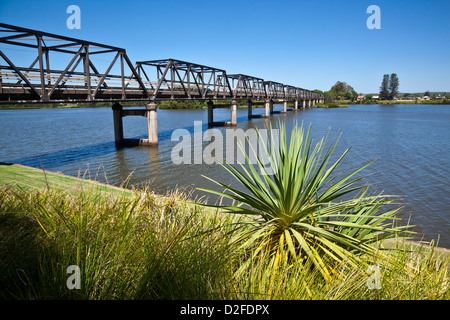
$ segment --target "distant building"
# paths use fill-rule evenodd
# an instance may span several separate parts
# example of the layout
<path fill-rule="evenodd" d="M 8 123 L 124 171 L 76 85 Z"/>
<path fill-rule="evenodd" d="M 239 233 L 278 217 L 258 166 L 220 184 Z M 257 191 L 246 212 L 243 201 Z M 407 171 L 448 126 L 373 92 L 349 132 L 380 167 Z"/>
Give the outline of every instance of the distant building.
<path fill-rule="evenodd" d="M 379 95 L 373 95 L 372 98 L 374 100 L 379 100 Z"/>
<path fill-rule="evenodd" d="M 361 100 L 365 99 L 366 96 L 364 95 L 358 95 L 357 98 L 357 100 Z"/>

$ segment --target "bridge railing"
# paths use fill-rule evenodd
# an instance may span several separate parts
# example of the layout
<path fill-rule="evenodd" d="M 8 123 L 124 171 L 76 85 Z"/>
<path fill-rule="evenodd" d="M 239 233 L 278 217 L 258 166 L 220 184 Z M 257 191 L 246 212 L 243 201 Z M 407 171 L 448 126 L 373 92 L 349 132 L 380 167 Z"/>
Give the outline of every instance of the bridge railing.
<path fill-rule="evenodd" d="M 75 101 L 114 101 L 178 99 L 312 99 L 319 96 L 317 93 L 276 82 L 241 74 L 228 75 L 225 70 L 173 59 L 141 61 L 133 65 L 127 55 L 125 49 L 0 23 L 0 65 L 0 103 L 52 102 Z"/>
<path fill-rule="evenodd" d="M 259 100 L 266 99 L 267 95 L 266 90 L 263 79 L 246 75 L 240 74 L 230 74 L 232 75 L 227 75 L 233 89 L 233 99 L 252 99 Z"/>
<path fill-rule="evenodd" d="M 136 73 L 141 76 L 144 82 L 149 85 L 148 90 L 152 99 L 229 99 L 233 97 L 233 91 L 230 84 L 225 70 L 210 67 L 174 59 L 165 59 L 161 60 L 143 61 L 136 62 Z"/>
<path fill-rule="evenodd" d="M 89 101 L 143 99 L 148 98 L 147 90 L 141 80 L 137 75 L 124 49 L 96 43 L 23 28 L 0 23 L 0 41 L 5 47 L 0 48 L 0 102 L 7 103 L 13 101 L 54 102 L 70 100 L 75 101 Z M 22 67 L 27 59 L 30 66 Z"/>

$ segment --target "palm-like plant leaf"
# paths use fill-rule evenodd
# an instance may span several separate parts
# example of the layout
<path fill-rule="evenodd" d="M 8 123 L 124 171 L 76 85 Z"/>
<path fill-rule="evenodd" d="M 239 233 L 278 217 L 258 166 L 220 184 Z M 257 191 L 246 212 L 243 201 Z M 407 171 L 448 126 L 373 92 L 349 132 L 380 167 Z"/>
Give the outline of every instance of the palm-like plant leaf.
<path fill-rule="evenodd" d="M 381 195 L 368 195 L 369 186 L 356 184 L 364 178 L 357 175 L 372 162 L 348 173 L 342 172 L 336 174 L 336 170 L 349 150 L 348 149 L 330 166 L 331 158 L 339 139 L 326 146 L 327 137 L 322 137 L 314 146 L 311 137 L 311 125 L 306 132 L 302 126 L 295 125 L 289 139 L 284 125 L 279 123 L 279 138 L 271 134 L 267 142 L 259 147 L 263 149 L 273 172 L 269 174 L 260 156 L 251 148 L 257 160 L 256 164 L 252 163 L 244 146 L 240 146 L 247 162 L 239 167 L 223 163 L 224 168 L 239 182 L 245 191 L 224 184 L 210 179 L 226 191 L 222 192 L 206 189 L 200 189 L 235 201 L 238 206 L 204 205 L 219 208 L 229 213 L 244 215 L 248 218 L 242 224 L 242 230 L 235 239 L 241 246 L 252 250 L 254 257 L 263 254 L 273 260 L 276 266 L 281 256 L 288 257 L 292 263 L 296 261 L 306 261 L 319 270 L 325 279 L 329 279 L 334 269 L 334 264 L 346 260 L 351 265 L 358 263 L 363 254 L 374 255 L 377 251 L 373 244 L 383 237 L 394 235 L 405 227 L 394 227 L 393 221 L 399 219 L 396 215 L 398 209 L 384 209 L 394 201 L 391 196 Z M 343 200 L 344 196 L 360 191 L 353 199 Z M 263 137 L 257 129 L 258 137 Z"/>

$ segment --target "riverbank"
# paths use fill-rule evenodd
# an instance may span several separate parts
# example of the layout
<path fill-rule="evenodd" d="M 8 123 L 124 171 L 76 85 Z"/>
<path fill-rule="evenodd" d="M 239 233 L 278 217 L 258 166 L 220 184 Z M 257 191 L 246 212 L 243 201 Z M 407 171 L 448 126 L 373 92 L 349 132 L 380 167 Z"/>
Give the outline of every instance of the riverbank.
<path fill-rule="evenodd" d="M 344 102 L 347 104 L 360 105 L 371 105 L 375 104 L 386 105 L 403 104 L 416 105 L 450 105 L 450 100 L 424 100 L 420 101 L 402 100 L 371 100 L 369 101 L 348 101 Z"/>
<path fill-rule="evenodd" d="M 0 185 L 7 185 L 26 190 L 32 192 L 37 190 L 52 189 L 58 191 L 68 192 L 72 194 L 76 194 L 81 191 L 90 191 L 95 190 L 104 195 L 109 196 L 118 196 L 120 195 L 133 196 L 133 191 L 129 189 L 102 183 L 86 178 L 80 178 L 69 176 L 63 174 L 16 164 L 0 163 Z M 412 241 L 408 241 L 403 244 L 413 248 L 422 247 L 429 251 L 432 247 L 427 244 L 422 244 Z M 434 247 L 436 251 L 450 256 L 450 249 Z M 385 244 L 388 247 L 392 247 L 394 243 L 390 241 Z"/>
<path fill-rule="evenodd" d="M 318 103 L 314 105 L 313 104 L 312 108 L 349 108 L 349 106 L 345 104 L 335 103 Z"/>
<path fill-rule="evenodd" d="M 231 244 L 236 217 L 193 205 L 186 196 L 175 191 L 163 197 L 151 193 L 114 187 L 87 180 L 22 166 L 1 164 L 0 172 L 0 299 L 124 299 L 205 300 L 238 299 L 429 299 L 449 299 L 448 284 L 448 256 L 437 253 L 438 249 L 432 247 L 425 250 L 421 244 L 413 249 L 392 251 L 392 265 L 380 267 L 380 290 L 366 290 L 370 275 L 365 264 L 352 269 L 346 264 L 336 266 L 336 276 L 326 286 L 320 275 L 298 266 L 279 265 L 279 269 L 273 270 L 260 261 L 252 261 L 252 267 L 243 272 L 234 272 L 242 261 L 242 252 Z M 78 290 L 68 286 L 68 266 L 78 266 L 81 271 Z M 391 243 L 387 246 L 404 246 Z"/>
<path fill-rule="evenodd" d="M 390 100 L 362 101 L 343 100 L 329 103 L 318 103 L 311 107 L 316 108 L 347 108 L 351 105 L 371 105 L 375 104 L 384 105 L 406 104 L 439 105 L 450 105 L 450 101 L 435 101 L 431 100 L 418 102 L 414 101 Z M 111 107 L 114 102 L 98 102 L 94 103 L 72 103 L 32 104 L 26 104 L 0 105 L 0 110 L 36 109 L 53 109 L 76 108 L 98 108 Z M 167 101 L 158 101 L 158 108 L 164 110 L 195 109 L 207 109 L 207 102 L 198 100 L 194 101 L 180 101 L 171 100 Z M 122 102 L 121 105 L 125 107 L 131 107 L 139 105 L 145 106 L 145 102 Z M 242 109 L 247 108 L 247 100 L 238 100 L 237 108 Z M 226 104 L 228 101 L 220 101 L 220 103 Z M 291 102 L 287 107 L 294 107 Z"/>
<path fill-rule="evenodd" d="M 90 190 L 94 189 L 99 192 L 106 195 L 116 195 L 125 194 L 129 196 L 133 193 L 129 190 L 106 184 L 100 183 L 96 181 L 85 178 L 77 178 L 45 170 L 29 167 L 17 164 L 0 163 L 0 185 L 9 185 L 15 188 L 19 188 L 27 190 L 31 192 L 38 190 L 49 189 L 53 189 L 59 191 L 63 191 L 75 194 L 83 190 Z"/>

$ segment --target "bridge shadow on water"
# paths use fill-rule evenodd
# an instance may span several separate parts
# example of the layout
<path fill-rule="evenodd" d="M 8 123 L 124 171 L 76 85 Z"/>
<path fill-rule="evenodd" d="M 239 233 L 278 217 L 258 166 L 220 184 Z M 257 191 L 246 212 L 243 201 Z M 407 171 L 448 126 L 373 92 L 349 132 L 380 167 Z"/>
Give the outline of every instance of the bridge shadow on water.
<path fill-rule="evenodd" d="M 15 159 L 9 162 L 23 165 L 38 168 L 42 168 L 42 166 L 47 169 L 67 164 L 79 162 L 84 160 L 109 154 L 116 152 L 117 149 L 114 140 L 110 142 L 102 143 L 78 147 L 66 150 L 57 151 L 23 158 Z"/>
<path fill-rule="evenodd" d="M 114 141 L 109 141 L 107 142 L 87 145 L 59 151 L 45 153 L 38 155 L 20 158 L 8 161 L 10 163 L 14 163 L 37 168 L 44 168 L 49 169 L 68 164 L 80 162 L 93 158 L 100 157 L 116 153 L 118 150 L 130 147 L 120 147 L 116 146 Z M 177 129 L 182 129 L 187 130 L 190 134 L 194 133 L 196 127 L 191 125 L 158 132 L 159 145 L 158 147 L 142 147 L 145 148 L 150 148 L 156 152 L 158 152 L 158 148 L 159 147 L 169 146 L 173 131 Z M 237 124 L 252 121 L 258 121 L 258 114 L 254 114 L 255 118 L 249 121 L 247 115 L 239 117 L 237 117 Z M 201 129 L 204 133 L 209 127 L 207 122 L 202 122 Z M 130 139 L 144 139 L 149 138 L 146 136 L 135 136 Z M 220 119 L 225 122 L 230 121 L 230 119 Z M 277 114 L 281 112 L 274 110 L 273 114 Z M 233 128 L 225 126 L 221 128 Z M 219 125 L 212 128 L 222 127 Z"/>
<path fill-rule="evenodd" d="M 120 147 L 116 146 L 114 141 L 109 141 L 109 142 L 87 145 L 59 151 L 52 152 L 26 157 L 15 159 L 7 162 L 38 168 L 44 168 L 49 169 L 68 164 L 80 162 L 93 158 L 100 157 L 115 153 L 119 150 L 127 147 Z M 158 132 L 159 145 L 167 145 L 171 140 L 172 132 L 176 129 L 184 129 L 193 134 L 195 129 L 194 125 L 182 127 Z M 209 128 L 207 123 L 202 123 L 201 129 L 203 133 Z M 247 121 L 247 116 L 243 117 L 238 117 L 238 123 L 241 121 Z M 135 136 L 131 139 L 146 139 L 146 136 Z M 156 151 L 158 153 L 158 147 L 149 147 Z"/>

